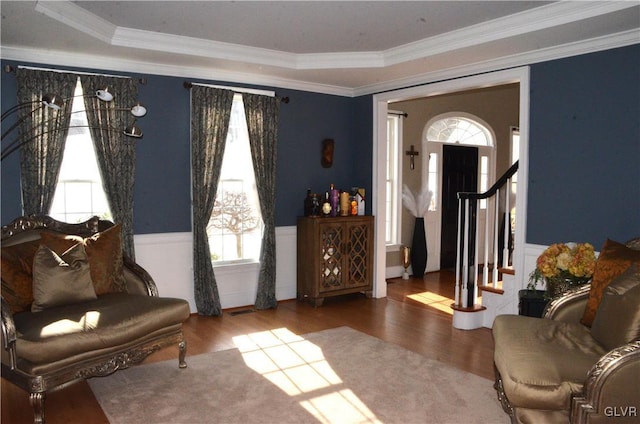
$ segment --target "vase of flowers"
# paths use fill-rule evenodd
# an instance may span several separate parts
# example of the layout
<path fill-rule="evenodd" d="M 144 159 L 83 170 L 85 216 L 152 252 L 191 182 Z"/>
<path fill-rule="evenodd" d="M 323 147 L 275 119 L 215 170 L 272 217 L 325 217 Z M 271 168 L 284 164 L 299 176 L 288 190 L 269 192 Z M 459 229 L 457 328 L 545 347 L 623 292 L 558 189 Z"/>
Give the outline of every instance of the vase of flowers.
<path fill-rule="evenodd" d="M 424 222 L 424 218 L 427 212 L 429 204 L 431 200 L 432 193 L 426 189 L 422 189 L 419 193 L 414 194 L 405 183 L 403 186 L 403 192 L 402 197 L 404 206 L 408 209 L 415 218 L 414 228 L 411 247 L 411 260 L 413 275 L 422 278 L 426 270 L 427 256 L 426 231 Z"/>
<path fill-rule="evenodd" d="M 538 283 L 544 280 L 546 283 L 546 298 L 551 299 L 560 295 L 570 289 L 587 283 L 591 278 L 594 272 L 596 259 L 595 256 L 594 247 L 588 243 L 557 243 L 550 246 L 537 258 L 536 267 L 531 273 L 529 279 L 528 289 L 535 290 Z"/>

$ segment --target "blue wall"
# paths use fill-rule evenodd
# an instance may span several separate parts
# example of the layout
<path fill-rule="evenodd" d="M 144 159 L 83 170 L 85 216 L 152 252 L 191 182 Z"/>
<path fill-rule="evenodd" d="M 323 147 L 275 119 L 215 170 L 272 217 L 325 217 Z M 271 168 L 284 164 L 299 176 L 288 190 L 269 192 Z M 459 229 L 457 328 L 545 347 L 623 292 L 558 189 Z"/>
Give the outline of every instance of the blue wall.
<path fill-rule="evenodd" d="M 325 192 L 331 183 L 344 190 L 356 185 L 371 192 L 371 134 L 372 120 L 370 95 L 358 99 L 293 90 L 265 87 L 256 87 L 274 90 L 279 97 L 290 97 L 290 103 L 280 105 L 278 161 L 276 201 L 276 226 L 295 225 L 297 216 L 303 213 L 303 200 L 308 187 L 315 192 Z M 144 131 L 144 138 L 138 142 L 134 204 L 134 230 L 135 234 L 174 232 L 186 232 L 191 231 L 189 122 L 190 100 L 189 91 L 183 87 L 184 78 L 127 74 L 136 77 L 145 77 L 148 84 L 139 86 L 139 100 L 147 106 L 148 114 L 137 123 Z M 14 154 L 2 162 L 2 223 L 6 224 L 21 214 L 19 179 L 19 154 Z M 2 111 L 15 104 L 15 75 L 2 72 Z M 333 167 L 321 168 L 321 141 L 331 137 L 336 143 Z M 191 80 L 189 81 L 226 85 L 238 85 L 213 81 Z M 363 104 L 368 102 L 369 112 L 363 113 Z M 3 64 L 19 65 L 3 60 Z"/>
<path fill-rule="evenodd" d="M 621 241 L 640 235 L 640 44 L 628 47 L 532 65 L 531 70 L 529 184 L 527 242 L 545 245 L 561 241 L 589 241 L 599 250 L 607 237 Z M 372 96 L 351 98 L 275 88 L 277 95 L 291 97 L 291 103 L 281 105 L 279 133 L 276 209 L 276 226 L 294 225 L 297 216 L 302 214 L 302 203 L 307 188 L 323 193 L 331 182 L 340 188 L 365 187 L 368 194 L 368 213 L 374 200 L 371 191 L 372 161 Z M 144 138 L 138 143 L 134 225 L 135 234 L 190 231 L 189 92 L 181 86 L 185 79 L 139 74 L 149 80 L 147 85 L 139 88 L 139 99 L 148 106 L 148 115 L 138 122 L 145 132 Z M 2 224 L 20 214 L 18 154 L 2 162 L 1 201 Z M 2 111 L 15 104 L 15 75 L 2 72 Z M 320 166 L 321 140 L 332 137 L 337 142 L 333 168 L 325 169 Z"/>
<path fill-rule="evenodd" d="M 533 65 L 531 71 L 528 209 L 527 242 L 545 245 L 561 241 L 591 242 L 598 251 L 607 238 L 623 241 L 640 236 L 640 45 L 627 47 Z"/>

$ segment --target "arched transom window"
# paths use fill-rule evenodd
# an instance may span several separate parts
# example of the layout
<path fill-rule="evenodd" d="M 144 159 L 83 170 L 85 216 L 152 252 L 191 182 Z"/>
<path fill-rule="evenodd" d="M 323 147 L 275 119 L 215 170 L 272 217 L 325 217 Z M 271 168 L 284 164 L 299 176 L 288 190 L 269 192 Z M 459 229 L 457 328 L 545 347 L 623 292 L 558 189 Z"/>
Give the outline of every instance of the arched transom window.
<path fill-rule="evenodd" d="M 437 120 L 429 126 L 426 137 L 428 141 L 457 144 L 483 146 L 492 146 L 492 137 L 487 129 L 475 121 L 462 117 L 457 116 L 455 117 L 449 117 Z"/>

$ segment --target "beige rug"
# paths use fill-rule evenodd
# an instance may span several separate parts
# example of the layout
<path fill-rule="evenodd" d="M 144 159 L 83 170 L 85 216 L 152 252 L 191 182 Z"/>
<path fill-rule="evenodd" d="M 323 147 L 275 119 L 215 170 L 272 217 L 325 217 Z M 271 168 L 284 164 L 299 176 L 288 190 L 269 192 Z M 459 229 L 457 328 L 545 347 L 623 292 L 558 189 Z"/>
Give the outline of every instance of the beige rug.
<path fill-rule="evenodd" d="M 342 327 L 301 336 L 284 329 L 246 335 L 235 339 L 238 348 L 219 352 L 187 357 L 188 368 L 179 370 L 176 360 L 136 366 L 104 378 L 90 379 L 90 385 L 111 424 L 151 423 L 403 423 L 508 423 L 507 415 L 501 409 L 491 381 L 450 367 L 405 349 L 346 327 Z"/>

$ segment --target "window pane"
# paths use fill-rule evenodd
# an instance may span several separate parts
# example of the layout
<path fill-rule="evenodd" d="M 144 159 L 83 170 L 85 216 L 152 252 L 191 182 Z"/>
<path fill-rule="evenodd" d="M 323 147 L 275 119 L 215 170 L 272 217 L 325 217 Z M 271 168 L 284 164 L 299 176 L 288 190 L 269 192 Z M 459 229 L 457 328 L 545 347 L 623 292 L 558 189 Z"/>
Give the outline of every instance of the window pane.
<path fill-rule="evenodd" d="M 438 153 L 429 153 L 428 170 L 428 188 L 432 193 L 432 195 L 428 210 L 431 211 L 437 211 L 438 185 Z"/>
<path fill-rule="evenodd" d="M 260 252 L 263 224 L 260 211 L 251 156 L 243 102 L 241 94 L 235 94 L 233 103 L 221 172 L 214 208 L 207 229 L 211 253 L 212 261 L 217 262 L 245 260 L 258 260 Z"/>
<path fill-rule="evenodd" d="M 488 189 L 488 158 L 487 156 L 481 156 L 480 171 L 480 193 L 485 193 Z M 487 205 L 487 199 L 480 199 L 480 209 L 486 209 Z"/>

